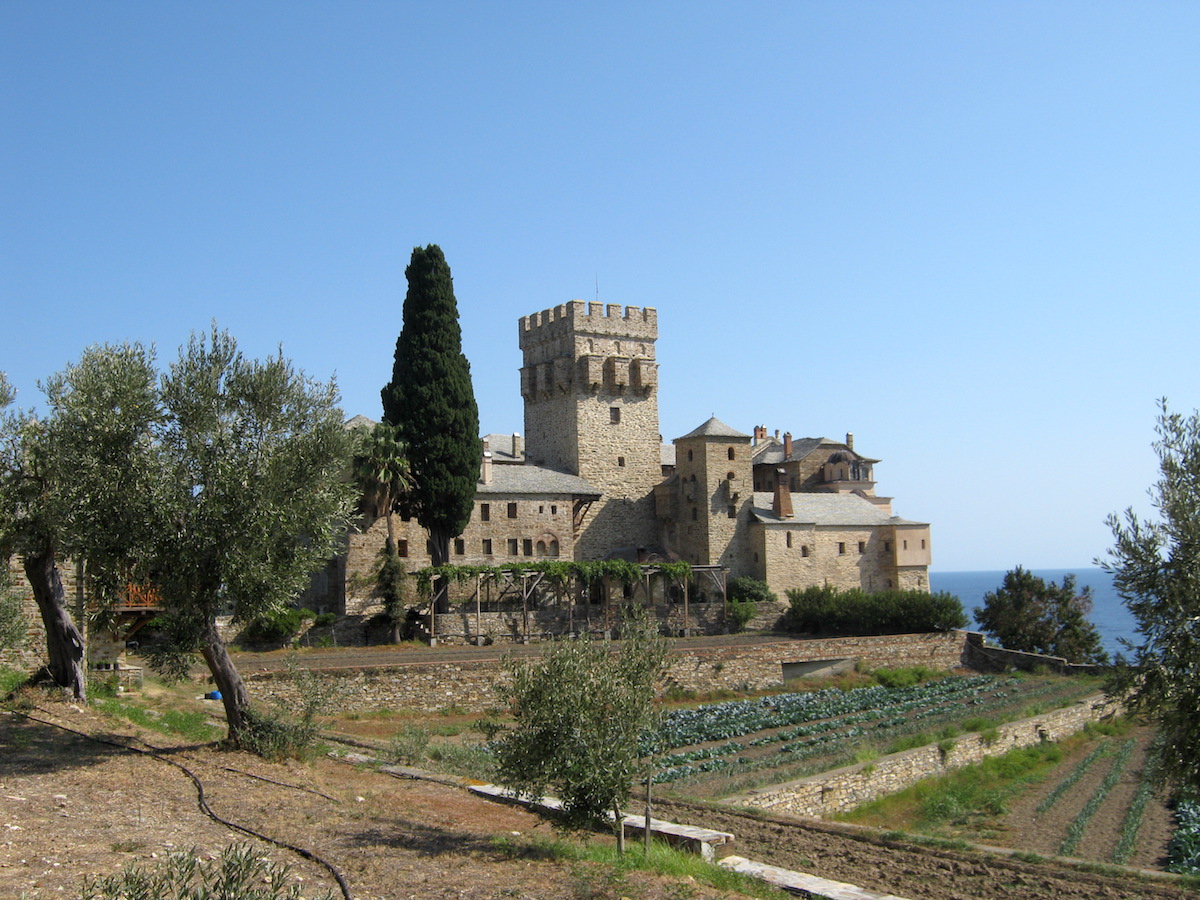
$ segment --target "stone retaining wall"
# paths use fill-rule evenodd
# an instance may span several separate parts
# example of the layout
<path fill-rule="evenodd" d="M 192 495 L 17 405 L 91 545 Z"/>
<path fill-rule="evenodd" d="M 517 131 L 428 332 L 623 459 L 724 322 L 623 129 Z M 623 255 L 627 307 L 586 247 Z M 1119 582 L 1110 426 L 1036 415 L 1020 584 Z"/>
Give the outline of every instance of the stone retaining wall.
<path fill-rule="evenodd" d="M 950 669 L 960 666 L 967 632 L 818 639 L 785 639 L 767 644 L 696 648 L 684 646 L 673 650 L 661 690 L 708 691 L 772 688 L 783 684 L 783 663 L 854 659 L 872 667 L 924 665 L 931 668 Z M 415 662 L 383 667 L 321 670 L 339 686 L 338 708 L 359 711 L 387 708 L 437 710 L 451 706 L 478 713 L 503 702 L 494 687 L 507 683 L 508 675 L 500 658 L 496 657 L 448 662 Z M 248 688 L 255 699 L 296 702 L 295 690 L 290 680 L 273 672 L 247 676 Z"/>
<path fill-rule="evenodd" d="M 978 733 L 961 736 L 952 741 L 911 750 L 782 785 L 752 791 L 726 801 L 746 806 L 816 817 L 847 811 L 861 804 L 900 790 L 915 783 L 1017 748 L 1030 746 L 1045 741 L 1058 741 L 1080 730 L 1088 723 L 1119 713 L 1120 705 L 1097 695 L 1065 708 L 998 727 L 996 738 L 989 743 Z"/>

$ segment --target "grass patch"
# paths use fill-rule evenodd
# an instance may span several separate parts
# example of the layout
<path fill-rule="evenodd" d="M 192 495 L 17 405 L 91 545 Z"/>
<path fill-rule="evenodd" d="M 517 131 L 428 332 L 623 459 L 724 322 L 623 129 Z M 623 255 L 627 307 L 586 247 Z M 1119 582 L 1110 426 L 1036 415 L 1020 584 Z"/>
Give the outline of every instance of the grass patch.
<path fill-rule="evenodd" d="M 837 817 L 842 820 L 881 827 L 902 827 L 906 830 L 936 834 L 949 826 L 960 826 L 1001 815 L 1006 811 L 1008 799 L 1026 785 L 1043 779 L 1047 771 L 1062 759 L 1062 749 L 1054 744 L 1043 744 L 1011 751 L 1001 756 L 993 757 L 936 778 L 927 779 L 894 794 L 883 797 Z"/>
<path fill-rule="evenodd" d="M 223 730 L 211 724 L 206 711 L 171 709 L 162 713 L 116 697 L 105 697 L 93 701 L 94 708 L 107 715 L 123 719 L 141 727 L 161 733 L 177 735 L 198 743 L 205 743 L 215 740 L 223 734 Z"/>
<path fill-rule="evenodd" d="M 28 673 L 5 666 L 0 666 L 0 696 L 6 697 L 13 692 L 22 686 L 28 681 L 29 677 Z"/>
<path fill-rule="evenodd" d="M 535 838 L 515 839 L 507 836 L 494 839 L 493 846 L 508 859 L 558 860 L 592 864 L 599 867 L 599 872 L 575 871 L 576 887 L 593 886 L 597 878 L 615 886 L 622 882 L 624 873 L 631 871 L 647 871 L 683 881 L 689 878 L 716 889 L 765 900 L 781 900 L 792 895 L 757 880 L 706 862 L 696 855 L 679 851 L 661 842 L 652 841 L 648 857 L 641 842 L 630 842 L 628 851 L 622 856 L 612 844 L 588 841 L 580 842 L 561 839 Z M 576 896 L 607 896 L 601 891 L 577 892 Z"/>

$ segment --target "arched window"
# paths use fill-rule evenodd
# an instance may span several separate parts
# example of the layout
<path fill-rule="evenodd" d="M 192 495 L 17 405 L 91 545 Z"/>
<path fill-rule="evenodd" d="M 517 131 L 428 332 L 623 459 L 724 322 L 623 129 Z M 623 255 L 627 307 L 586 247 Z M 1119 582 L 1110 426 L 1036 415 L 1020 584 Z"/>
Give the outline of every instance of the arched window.
<path fill-rule="evenodd" d="M 560 554 L 559 543 L 556 539 L 549 542 L 549 556 L 554 557 L 558 557 Z"/>
<path fill-rule="evenodd" d="M 786 534 L 786 546 L 791 549 L 793 545 L 793 535 L 791 531 L 787 531 Z"/>
<path fill-rule="evenodd" d="M 727 457 L 730 461 L 735 459 L 735 448 L 729 447 L 727 453 Z"/>
<path fill-rule="evenodd" d="M 543 557 L 547 556 L 547 546 L 544 541 L 538 540 L 536 547 L 536 555 L 539 557 Z"/>
<path fill-rule="evenodd" d="M 693 460 L 693 450 L 689 449 L 687 452 L 687 458 L 689 462 Z"/>

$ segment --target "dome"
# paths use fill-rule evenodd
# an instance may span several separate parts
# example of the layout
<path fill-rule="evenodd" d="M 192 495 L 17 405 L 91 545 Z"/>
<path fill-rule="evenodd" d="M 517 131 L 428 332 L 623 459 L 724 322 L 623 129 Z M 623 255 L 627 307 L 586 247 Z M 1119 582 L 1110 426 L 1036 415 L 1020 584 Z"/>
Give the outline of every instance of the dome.
<path fill-rule="evenodd" d="M 857 461 L 857 457 L 852 452 L 844 450 L 838 450 L 831 454 L 827 462 L 833 464 L 840 463 L 852 463 Z"/>

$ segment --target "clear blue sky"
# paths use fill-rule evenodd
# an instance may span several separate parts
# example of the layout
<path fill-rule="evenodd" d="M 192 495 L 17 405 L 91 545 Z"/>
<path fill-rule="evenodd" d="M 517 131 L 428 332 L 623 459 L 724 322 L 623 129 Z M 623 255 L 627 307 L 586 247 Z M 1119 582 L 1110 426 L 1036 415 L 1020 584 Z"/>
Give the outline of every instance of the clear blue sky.
<path fill-rule="evenodd" d="M 757 424 L 803 436 L 855 434 L 857 450 L 882 459 L 876 477 L 900 515 L 933 523 L 935 570 L 1086 566 L 1109 545 L 1104 515 L 1144 500 L 1155 470 L 1150 444 L 1158 396 L 1187 411 L 1200 405 L 1196 352 L 1200 314 L 1200 4 L 1071 2 L 501 3 L 54 3 L 8 0 L 0 5 L 0 361 L 27 407 L 40 400 L 35 384 L 93 343 L 133 339 L 156 344 L 162 359 L 214 318 L 256 356 L 282 349 L 312 375 L 338 378 L 347 412 L 376 416 L 401 319 L 405 267 L 413 245 L 440 243 L 451 263 L 484 431 L 523 431 L 516 319 L 574 298 L 658 307 L 662 434 L 677 438 L 713 414 L 747 433 Z"/>

